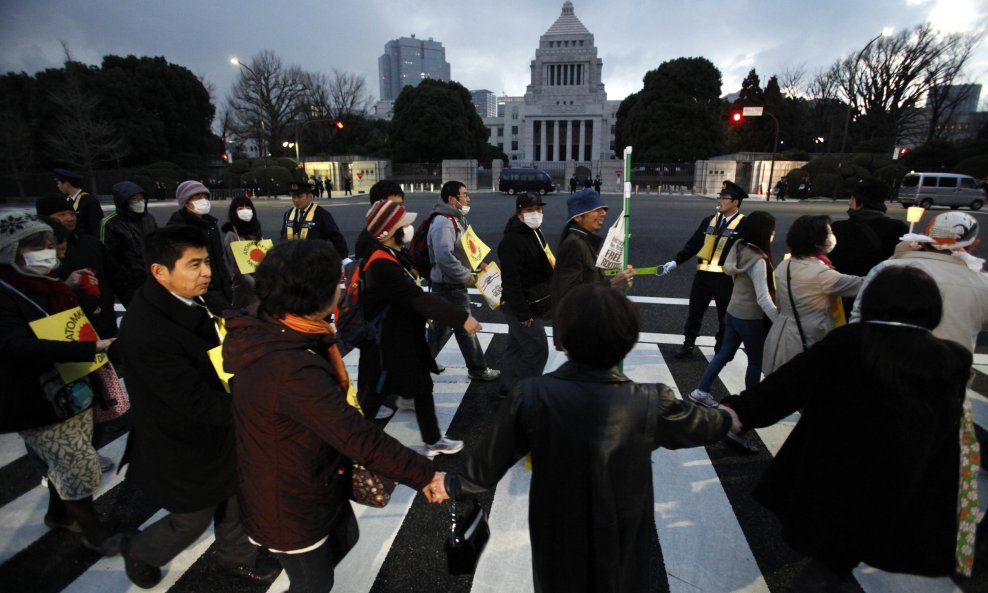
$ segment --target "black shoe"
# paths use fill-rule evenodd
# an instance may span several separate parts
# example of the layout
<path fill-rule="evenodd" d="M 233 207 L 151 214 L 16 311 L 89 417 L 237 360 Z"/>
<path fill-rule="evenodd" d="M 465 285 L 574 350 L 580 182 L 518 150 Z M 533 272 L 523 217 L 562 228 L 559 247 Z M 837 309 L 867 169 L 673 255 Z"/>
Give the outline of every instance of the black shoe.
<path fill-rule="evenodd" d="M 80 538 L 84 547 L 91 550 L 99 552 L 102 556 L 107 557 L 115 556 L 121 553 L 125 537 L 123 534 L 118 533 L 107 537 L 101 542 L 97 544 L 92 542 L 84 535 Z"/>
<path fill-rule="evenodd" d="M 258 557 L 253 566 L 249 566 L 241 563 L 234 566 L 229 566 L 219 565 L 222 571 L 233 576 L 257 582 L 265 582 L 273 580 L 279 573 L 282 568 L 280 564 L 275 558 L 267 557 Z"/>
<path fill-rule="evenodd" d="M 684 344 L 676 351 L 675 356 L 678 359 L 684 359 L 689 357 L 693 354 L 695 350 L 695 346 L 691 344 Z"/>
<path fill-rule="evenodd" d="M 137 586 L 146 589 L 154 588 L 162 579 L 162 573 L 160 568 L 134 558 L 130 554 L 130 547 L 133 536 L 125 536 L 123 540 L 121 551 L 125 562 L 125 569 L 128 579 Z"/>

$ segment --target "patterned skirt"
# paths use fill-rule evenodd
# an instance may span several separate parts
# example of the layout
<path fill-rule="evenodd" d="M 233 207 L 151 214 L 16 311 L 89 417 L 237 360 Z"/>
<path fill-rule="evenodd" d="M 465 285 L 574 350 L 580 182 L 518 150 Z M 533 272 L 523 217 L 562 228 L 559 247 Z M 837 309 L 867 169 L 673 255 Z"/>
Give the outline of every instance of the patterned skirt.
<path fill-rule="evenodd" d="M 19 433 L 27 445 L 45 461 L 48 466 L 48 477 L 63 500 L 77 500 L 93 495 L 101 484 L 101 471 L 97 453 L 91 442 L 93 430 L 93 413 L 91 409 L 59 423 L 39 428 L 27 429 Z"/>

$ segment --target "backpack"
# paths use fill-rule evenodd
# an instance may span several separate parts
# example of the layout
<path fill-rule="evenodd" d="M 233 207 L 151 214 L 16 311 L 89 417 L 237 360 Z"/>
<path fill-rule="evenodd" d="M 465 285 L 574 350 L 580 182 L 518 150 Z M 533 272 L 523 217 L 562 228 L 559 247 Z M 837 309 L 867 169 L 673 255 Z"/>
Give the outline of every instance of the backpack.
<path fill-rule="evenodd" d="M 383 322 L 390 306 L 386 307 L 374 319 L 367 320 L 364 315 L 362 297 L 364 286 L 363 275 L 370 264 L 380 258 L 399 263 L 393 255 L 384 250 L 375 250 L 368 258 L 359 260 L 354 268 L 354 273 L 348 284 L 343 298 L 338 308 L 336 319 L 337 339 L 342 357 L 354 349 L 363 348 L 371 344 L 380 344 Z"/>
<path fill-rule="evenodd" d="M 433 219 L 437 216 L 443 216 L 449 219 L 453 224 L 457 237 L 459 233 L 459 228 L 454 218 L 447 214 L 433 212 L 419 224 L 415 231 L 412 239 L 409 245 L 409 252 L 412 262 L 420 277 L 428 280 L 432 264 L 429 257 L 428 238 L 429 230 Z"/>

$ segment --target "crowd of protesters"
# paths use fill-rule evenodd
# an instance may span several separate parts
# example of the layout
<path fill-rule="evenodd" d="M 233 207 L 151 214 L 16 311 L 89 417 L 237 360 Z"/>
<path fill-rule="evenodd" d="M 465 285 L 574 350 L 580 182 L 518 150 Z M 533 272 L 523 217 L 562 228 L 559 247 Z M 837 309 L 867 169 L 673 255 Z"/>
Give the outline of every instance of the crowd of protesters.
<path fill-rule="evenodd" d="M 293 592 L 332 590 L 334 567 L 356 542 L 358 530 L 351 503 L 353 463 L 418 490 L 432 504 L 490 488 L 525 454 L 532 465 L 530 529 L 537 591 L 646 591 L 652 577 L 648 523 L 653 512 L 650 457 L 654 449 L 702 446 L 729 436 L 747 452 L 754 448 L 742 434 L 801 411 L 800 421 L 758 484 L 753 497 L 779 518 L 785 543 L 811 559 L 795 579 L 800 590 L 838 590 L 861 561 L 884 570 L 928 575 L 971 574 L 974 525 L 967 493 L 977 454 L 966 396 L 976 336 L 988 327 L 988 280 L 974 255 L 979 223 L 956 210 L 936 215 L 921 234 L 884 214 L 890 188 L 879 180 L 862 180 L 851 197 L 848 221 L 813 214 L 797 218 L 786 231 L 787 259 L 772 261 L 776 219 L 766 211 L 742 212 L 745 191 L 725 181 L 715 214 L 706 217 L 661 274 L 696 261 L 684 342 L 675 356 L 689 359 L 711 298 L 719 313 L 714 356 L 695 389 L 681 399 L 663 384 L 636 384 L 618 366 L 639 338 L 638 308 L 622 293 L 636 277 L 632 267 L 606 277 L 596 265 L 608 209 L 597 189 L 570 187 L 566 225 L 557 244 L 541 232 L 544 202 L 538 194 L 518 194 L 496 251 L 501 265 L 501 306 L 509 330 L 499 369 L 491 368 L 476 335 L 483 327 L 471 314 L 468 290 L 488 268 L 465 252 L 470 194 L 461 181 L 444 183 L 434 209 L 416 229 L 399 184 L 386 180 L 374 185 L 354 256 L 330 212 L 312 201 L 318 185 L 303 179 L 290 184 L 293 206 L 284 213 L 278 243 L 246 265 L 238 255 L 243 246 L 271 246 L 251 198 L 235 197 L 222 222 L 211 214 L 210 189 L 195 179 L 177 185 L 175 211 L 162 229 L 148 213 L 146 190 L 127 180 L 113 186 L 115 212 L 104 218 L 98 200 L 80 190 L 80 175 L 58 168 L 55 181 L 62 195 L 39 199 L 35 212 L 10 212 L 0 220 L 0 364 L 8 387 L 0 401 L 0 430 L 19 433 L 50 490 L 45 525 L 81 533 L 81 544 L 108 556 L 122 554 L 127 577 L 144 589 L 161 582 L 162 568 L 215 524 L 217 565 L 229 575 L 265 583 L 285 569 Z M 126 478 L 169 513 L 139 532 L 113 533 L 93 507 L 93 495 L 114 460 L 101 460 L 94 446 L 94 408 L 108 398 L 106 383 L 88 375 L 66 377 L 64 364 L 103 361 L 119 370 L 130 397 Z M 436 416 L 432 375 L 443 372 L 435 356 L 453 334 L 472 380 L 499 381 L 497 418 L 457 473 L 435 472 L 429 459 L 462 451 L 465 444 L 442 433 Z M 335 328 L 342 286 L 359 289 L 363 317 L 378 333 L 359 347 L 359 382 L 350 382 Z M 391 416 L 391 406 L 415 411 L 423 447 L 409 449 L 385 433 L 374 419 Z M 39 336 L 37 322 L 79 308 L 94 329 L 67 342 Z M 744 392 L 717 400 L 710 386 L 743 343 L 748 361 Z M 546 375 L 551 320 L 554 344 L 569 361 Z M 116 302 L 127 309 L 117 329 Z"/>

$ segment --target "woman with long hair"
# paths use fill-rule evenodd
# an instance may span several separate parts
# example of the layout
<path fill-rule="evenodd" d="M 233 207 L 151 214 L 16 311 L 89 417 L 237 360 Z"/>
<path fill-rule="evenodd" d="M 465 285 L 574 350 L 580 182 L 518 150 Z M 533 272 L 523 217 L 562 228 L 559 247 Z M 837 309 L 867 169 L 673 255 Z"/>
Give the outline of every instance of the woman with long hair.
<path fill-rule="evenodd" d="M 721 347 L 709 364 L 698 385 L 688 396 L 692 400 L 709 408 L 719 405 L 710 393 L 711 386 L 725 365 L 732 360 L 740 345 L 744 344 L 748 360 L 745 381 L 746 388 L 750 388 L 761 380 L 762 356 L 766 333 L 764 319 L 774 322 L 778 316 L 775 291 L 774 272 L 770 248 L 775 235 L 775 217 L 764 211 L 755 211 L 742 220 L 738 227 L 738 239 L 732 247 L 725 261 L 724 271 L 734 279 L 733 291 L 725 315 L 725 332 Z"/>
<path fill-rule="evenodd" d="M 232 199 L 228 213 L 228 222 L 222 226 L 224 247 L 225 264 L 229 270 L 232 278 L 233 298 L 232 305 L 234 309 L 240 309 L 256 302 L 257 298 L 254 294 L 254 279 L 252 274 L 244 274 L 240 271 L 232 252 L 231 246 L 233 242 L 246 240 L 255 241 L 262 239 L 262 227 L 252 200 L 243 196 L 237 196 Z"/>

